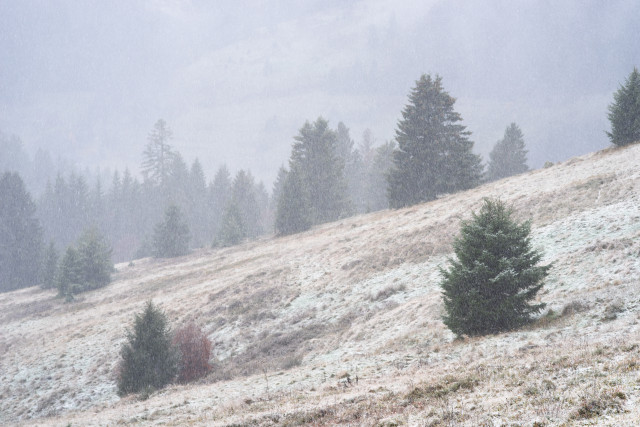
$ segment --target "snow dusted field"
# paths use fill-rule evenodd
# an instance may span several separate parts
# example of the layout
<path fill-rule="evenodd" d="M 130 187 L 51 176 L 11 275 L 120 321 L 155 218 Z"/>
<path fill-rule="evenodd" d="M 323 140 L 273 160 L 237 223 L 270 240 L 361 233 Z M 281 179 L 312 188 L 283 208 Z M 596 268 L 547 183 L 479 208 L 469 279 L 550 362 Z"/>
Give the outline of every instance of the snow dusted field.
<path fill-rule="evenodd" d="M 173 425 L 470 425 L 591 425 L 634 426 L 640 420 L 640 148 L 639 144 L 621 149 L 609 149 L 407 209 L 372 213 L 321 226 L 297 236 L 265 239 L 226 249 L 201 251 L 173 260 L 137 259 L 132 266 L 120 264 L 111 286 L 81 295 L 75 303 L 65 304 L 53 292 L 32 288 L 0 295 L 0 424 L 49 425 L 107 425 L 135 423 Z M 487 337 L 458 340 L 442 325 L 438 266 L 444 266 L 461 221 L 481 205 L 482 197 L 499 197 L 513 205 L 518 220 L 533 219 L 533 244 L 545 252 L 544 263 L 554 263 L 548 280 L 539 297 L 551 311 L 523 330 Z M 118 398 L 113 374 L 126 329 L 149 298 L 162 307 L 175 328 L 192 319 L 202 326 L 213 343 L 214 372 L 199 383 L 165 388 L 143 401 L 137 396 Z"/>

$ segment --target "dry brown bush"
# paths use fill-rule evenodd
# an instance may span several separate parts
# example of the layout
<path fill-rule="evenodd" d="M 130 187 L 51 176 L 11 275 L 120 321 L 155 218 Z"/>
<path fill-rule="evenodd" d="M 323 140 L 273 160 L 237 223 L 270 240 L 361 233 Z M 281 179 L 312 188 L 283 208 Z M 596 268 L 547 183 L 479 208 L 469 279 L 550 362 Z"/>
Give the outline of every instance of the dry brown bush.
<path fill-rule="evenodd" d="M 211 351 L 211 343 L 202 330 L 192 322 L 175 332 L 173 343 L 180 352 L 180 357 L 178 377 L 178 382 L 185 383 L 195 380 L 204 376 L 210 371 L 211 367 L 209 363 L 209 359 Z"/>

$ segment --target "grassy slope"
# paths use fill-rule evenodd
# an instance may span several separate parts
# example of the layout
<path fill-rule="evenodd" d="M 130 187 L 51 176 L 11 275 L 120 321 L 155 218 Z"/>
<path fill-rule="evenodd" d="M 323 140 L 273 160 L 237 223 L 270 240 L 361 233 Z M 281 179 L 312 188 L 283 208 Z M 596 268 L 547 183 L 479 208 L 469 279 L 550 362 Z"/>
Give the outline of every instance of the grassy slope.
<path fill-rule="evenodd" d="M 404 210 L 379 212 L 321 226 L 301 235 L 263 240 L 225 249 L 201 251 L 175 260 L 138 260 L 134 266 L 120 265 L 113 284 L 85 295 L 69 305 L 55 298 L 55 292 L 33 288 L 0 295 L 0 423 L 65 424 L 165 423 L 294 425 L 305 422 L 331 424 L 488 425 L 517 422 L 529 425 L 536 421 L 547 423 L 633 425 L 640 417 L 640 325 L 640 144 L 626 148 L 599 152 Z M 540 298 L 560 316 L 542 319 L 530 329 L 458 342 L 439 320 L 442 314 L 437 267 L 445 262 L 460 222 L 488 196 L 499 196 L 513 205 L 518 219 L 533 218 L 534 243 L 555 266 Z M 140 402 L 135 395 L 120 400 L 116 395 L 113 374 L 126 327 L 148 298 L 161 305 L 176 327 L 192 319 L 203 326 L 213 343 L 217 370 L 199 384 L 169 387 Z M 576 418 L 580 409 L 596 418 Z"/>

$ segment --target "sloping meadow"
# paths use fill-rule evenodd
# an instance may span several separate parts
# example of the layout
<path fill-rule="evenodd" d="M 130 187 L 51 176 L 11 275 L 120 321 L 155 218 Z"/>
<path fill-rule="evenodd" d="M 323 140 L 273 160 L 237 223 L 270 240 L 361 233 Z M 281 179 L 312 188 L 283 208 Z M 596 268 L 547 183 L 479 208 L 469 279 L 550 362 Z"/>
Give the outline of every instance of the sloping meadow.
<path fill-rule="evenodd" d="M 640 339 L 640 144 L 622 149 L 605 150 L 406 209 L 372 213 L 321 226 L 300 235 L 266 239 L 220 250 L 201 250 L 181 258 L 166 260 L 145 259 L 119 265 L 112 285 L 82 295 L 67 305 L 52 292 L 33 288 L 0 295 L 0 423 L 101 425 L 120 423 L 297 425 L 306 423 L 368 425 L 472 425 L 590 423 L 632 426 L 639 419 Z M 533 243 L 554 267 L 539 297 L 549 307 L 537 322 L 522 330 L 488 337 L 458 340 L 443 326 L 438 266 L 445 266 L 460 222 L 481 205 L 483 197 L 499 197 L 512 205 L 518 220 L 533 220 Z M 203 328 L 212 342 L 214 371 L 196 384 L 168 387 L 141 401 L 140 396 L 117 397 L 114 375 L 126 329 L 150 298 L 167 313 L 174 329 L 192 320 Z"/>

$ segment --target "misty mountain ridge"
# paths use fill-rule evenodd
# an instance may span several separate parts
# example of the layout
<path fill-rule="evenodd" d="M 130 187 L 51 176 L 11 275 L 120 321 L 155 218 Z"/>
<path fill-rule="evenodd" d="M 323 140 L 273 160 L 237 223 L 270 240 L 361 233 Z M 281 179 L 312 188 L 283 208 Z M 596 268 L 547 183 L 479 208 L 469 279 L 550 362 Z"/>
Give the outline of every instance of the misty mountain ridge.
<path fill-rule="evenodd" d="M 66 304 L 51 291 L 33 287 L 0 295 L 0 423 L 7 424 L 105 425 L 115 423 L 225 425 L 336 425 L 501 425 L 507 423 L 634 425 L 640 417 L 638 378 L 640 367 L 640 172 L 640 143 L 626 147 L 607 149 L 408 208 L 376 212 L 314 227 L 308 232 L 290 236 L 264 238 L 229 248 L 200 250 L 176 259 L 141 259 L 119 265 L 111 285 L 79 295 L 75 302 Z M 517 220 L 532 219 L 532 243 L 554 267 L 538 297 L 549 309 L 533 324 L 521 330 L 479 338 L 458 340 L 443 324 L 439 266 L 445 266 L 461 221 L 479 208 L 484 197 L 499 197 L 513 207 Z M 202 327 L 212 342 L 213 373 L 196 384 L 168 386 L 143 401 L 134 395 L 120 399 L 116 394 L 115 371 L 126 329 L 150 298 L 166 312 L 174 329 L 192 320 Z"/>

